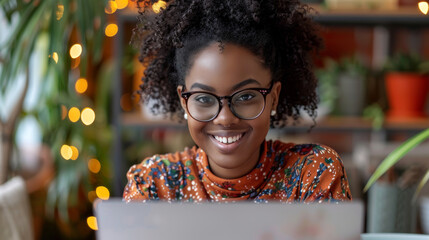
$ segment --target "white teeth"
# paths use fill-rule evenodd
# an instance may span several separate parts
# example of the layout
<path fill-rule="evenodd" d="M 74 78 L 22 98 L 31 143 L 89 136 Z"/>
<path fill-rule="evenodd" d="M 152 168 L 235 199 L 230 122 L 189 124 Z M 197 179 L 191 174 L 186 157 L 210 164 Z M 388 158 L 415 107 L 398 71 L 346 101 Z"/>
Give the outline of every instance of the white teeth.
<path fill-rule="evenodd" d="M 226 138 L 228 137 L 226 137 L 214 136 L 214 138 L 218 141 L 222 143 L 227 144 L 233 143 L 239 140 L 242 136 L 242 134 L 238 135 L 231 137 Z"/>

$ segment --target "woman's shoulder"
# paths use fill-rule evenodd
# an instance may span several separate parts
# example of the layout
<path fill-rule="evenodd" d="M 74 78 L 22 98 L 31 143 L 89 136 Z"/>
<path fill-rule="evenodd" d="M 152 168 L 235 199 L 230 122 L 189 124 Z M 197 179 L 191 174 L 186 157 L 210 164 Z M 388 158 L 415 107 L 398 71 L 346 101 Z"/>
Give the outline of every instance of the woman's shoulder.
<path fill-rule="evenodd" d="M 313 160 L 318 159 L 316 160 L 324 161 L 329 164 L 336 162 L 342 163 L 340 157 L 336 151 L 330 147 L 326 145 L 318 143 L 285 143 L 281 141 L 277 140 L 271 143 L 272 147 L 270 148 L 277 154 L 275 155 L 281 154 L 290 158 L 294 158 L 304 160 Z"/>
<path fill-rule="evenodd" d="M 160 154 L 156 154 L 151 156 L 144 159 L 139 163 L 131 166 L 127 174 L 127 175 L 132 174 L 130 175 L 140 174 L 138 175 L 144 174 L 147 170 L 154 169 L 163 169 L 171 167 L 172 165 L 181 164 L 188 166 L 193 164 L 195 157 L 199 148 L 194 147 L 190 148 L 186 147 L 183 151 L 172 153 Z"/>

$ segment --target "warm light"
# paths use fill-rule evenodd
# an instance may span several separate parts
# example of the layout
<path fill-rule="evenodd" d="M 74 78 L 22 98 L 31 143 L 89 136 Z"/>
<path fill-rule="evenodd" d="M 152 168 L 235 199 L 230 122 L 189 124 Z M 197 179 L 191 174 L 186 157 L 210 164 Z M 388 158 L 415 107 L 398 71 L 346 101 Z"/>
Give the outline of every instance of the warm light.
<path fill-rule="evenodd" d="M 57 52 L 53 52 L 52 56 L 50 55 L 47 57 L 52 57 L 52 59 L 56 62 L 54 63 L 58 63 L 59 57 L 58 58 L 58 53 Z"/>
<path fill-rule="evenodd" d="M 95 111 L 90 108 L 84 108 L 82 111 L 81 115 L 81 119 L 84 124 L 87 125 L 91 125 L 95 120 Z"/>
<path fill-rule="evenodd" d="M 88 192 L 88 199 L 90 202 L 94 202 L 94 201 L 97 197 L 95 191 L 92 191 Z"/>
<path fill-rule="evenodd" d="M 122 9 L 127 7 L 128 5 L 128 0 L 116 0 L 117 6 L 118 9 Z"/>
<path fill-rule="evenodd" d="M 118 26 L 116 24 L 112 23 L 113 24 L 108 24 L 105 29 L 105 35 L 109 37 L 112 37 L 116 35 L 118 31 Z"/>
<path fill-rule="evenodd" d="M 88 83 L 86 79 L 84 78 L 80 78 L 76 81 L 75 85 L 75 89 L 78 93 L 82 94 L 83 93 L 87 90 L 88 86 Z"/>
<path fill-rule="evenodd" d="M 74 107 L 72 107 L 69 111 L 68 116 L 71 122 L 77 122 L 79 120 L 80 116 L 80 110 L 78 108 Z"/>
<path fill-rule="evenodd" d="M 152 8 L 155 13 L 159 13 L 160 12 L 164 9 L 166 8 L 167 4 L 165 1 L 159 0 L 159 1 L 153 4 L 152 7 Z"/>
<path fill-rule="evenodd" d="M 82 53 L 82 46 L 79 44 L 74 44 L 70 49 L 69 53 L 70 53 L 71 58 L 73 58 L 74 59 L 79 57 Z"/>
<path fill-rule="evenodd" d="M 93 230 L 98 230 L 97 220 L 96 217 L 92 216 L 91 216 L 87 218 L 87 223 L 89 227 Z"/>
<path fill-rule="evenodd" d="M 69 160 L 72 157 L 73 153 L 73 152 L 70 146 L 64 144 L 64 146 L 63 144 L 60 150 L 61 155 L 65 160 Z"/>
<path fill-rule="evenodd" d="M 70 147 L 72 151 L 72 156 L 69 158 L 72 160 L 76 160 L 78 158 L 79 154 L 79 153 L 78 149 L 74 146 L 70 146 Z"/>
<path fill-rule="evenodd" d="M 118 6 L 116 2 L 116 1 L 111 0 L 109 1 L 108 2 L 105 8 L 105 13 L 109 14 L 113 14 L 117 10 Z"/>
<path fill-rule="evenodd" d="M 79 67 L 80 63 L 80 57 L 76 57 L 78 58 L 72 59 L 71 64 L 71 69 L 75 69 Z"/>
<path fill-rule="evenodd" d="M 67 116 L 67 111 L 68 113 L 67 108 L 68 107 L 66 107 L 63 105 L 61 105 L 61 119 L 64 120 Z"/>
<path fill-rule="evenodd" d="M 421 12 L 426 15 L 427 13 L 428 15 L 429 10 L 429 6 L 428 2 L 424 1 L 422 1 L 418 3 L 418 6 Z"/>
<path fill-rule="evenodd" d="M 60 4 L 58 4 L 57 7 L 56 15 L 56 19 L 59 20 L 62 18 L 64 11 L 64 5 Z"/>
<path fill-rule="evenodd" d="M 98 173 L 100 171 L 101 167 L 101 166 L 100 162 L 96 159 L 90 159 L 88 162 L 88 169 L 93 173 Z"/>
<path fill-rule="evenodd" d="M 109 191 L 106 187 L 102 186 L 100 186 L 96 188 L 96 193 L 97 197 L 103 200 L 108 200 L 110 196 L 110 192 Z"/>

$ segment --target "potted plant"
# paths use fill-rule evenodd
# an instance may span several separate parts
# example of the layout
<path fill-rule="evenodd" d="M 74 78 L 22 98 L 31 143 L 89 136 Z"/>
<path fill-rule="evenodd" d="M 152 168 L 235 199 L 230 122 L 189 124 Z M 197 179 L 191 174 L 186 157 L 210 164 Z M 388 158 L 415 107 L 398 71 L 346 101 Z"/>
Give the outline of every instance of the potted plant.
<path fill-rule="evenodd" d="M 416 228 L 417 213 L 417 206 L 416 197 L 417 195 L 429 178 L 429 169 L 424 175 L 419 184 L 412 184 L 412 187 L 408 186 L 403 186 L 397 181 L 386 182 L 382 183 L 378 181 L 385 174 L 393 173 L 393 166 L 410 151 L 429 138 L 429 129 L 425 129 L 416 135 L 406 141 L 393 151 L 381 162 L 372 175 L 364 188 L 364 192 L 369 190 L 368 199 L 368 232 L 414 232 Z M 411 168 L 404 172 L 415 178 L 415 173 L 420 171 Z M 418 174 L 420 178 L 424 174 Z M 414 179 L 408 182 L 415 182 Z"/>
<path fill-rule="evenodd" d="M 316 75 L 319 80 L 319 88 L 318 88 L 320 99 L 320 107 L 329 109 L 328 113 L 332 112 L 335 114 L 346 116 L 361 116 L 365 103 L 365 93 L 367 70 L 366 68 L 356 56 L 353 57 L 343 57 L 337 61 L 329 58 L 325 59 L 323 68 L 317 70 Z"/>
<path fill-rule="evenodd" d="M 427 63 L 424 63 L 417 55 L 409 54 L 397 54 L 388 61 L 385 66 L 385 83 L 389 109 L 387 113 L 387 118 L 394 120 L 406 120 L 426 117 L 424 109 L 428 94 L 429 88 L 429 80 Z"/>

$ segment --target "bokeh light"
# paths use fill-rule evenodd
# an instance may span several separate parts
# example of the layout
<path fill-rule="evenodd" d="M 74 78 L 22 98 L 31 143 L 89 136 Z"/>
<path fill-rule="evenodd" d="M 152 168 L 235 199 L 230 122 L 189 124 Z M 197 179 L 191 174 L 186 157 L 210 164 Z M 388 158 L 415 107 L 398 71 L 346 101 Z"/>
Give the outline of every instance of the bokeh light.
<path fill-rule="evenodd" d="M 110 192 L 109 191 L 106 187 L 102 186 L 100 186 L 96 188 L 96 193 L 97 197 L 103 200 L 108 200 L 110 196 Z"/>
<path fill-rule="evenodd" d="M 159 0 L 159 1 L 153 4 L 152 7 L 152 8 L 155 13 L 159 13 L 160 12 L 167 7 L 167 3 L 165 1 Z"/>
<path fill-rule="evenodd" d="M 69 160 L 72 156 L 73 155 L 73 151 L 72 151 L 71 147 L 65 144 L 63 145 L 62 146 L 60 150 L 61 155 L 65 160 Z"/>
<path fill-rule="evenodd" d="M 101 168 L 101 164 L 100 163 L 97 159 L 93 158 L 88 161 L 88 169 L 93 173 L 97 173 L 99 172 Z"/>
<path fill-rule="evenodd" d="M 80 57 L 80 56 L 82 53 L 82 45 L 80 44 L 74 44 L 70 49 L 69 53 L 70 53 L 71 58 L 75 59 L 76 58 Z"/>
<path fill-rule="evenodd" d="M 98 230 L 97 220 L 95 216 L 91 216 L 87 218 L 87 223 L 89 227 L 93 230 Z"/>
<path fill-rule="evenodd" d="M 89 108 L 84 108 L 82 111 L 81 118 L 82 122 L 86 125 L 91 125 L 95 120 L 95 113 L 93 109 Z"/>
<path fill-rule="evenodd" d="M 77 92 L 81 94 L 85 92 L 87 90 L 88 86 L 88 81 L 84 78 L 80 78 L 76 81 L 75 86 L 76 93 Z"/>
<path fill-rule="evenodd" d="M 61 106 L 61 119 L 64 120 L 67 116 L 68 111 L 66 106 L 62 105 Z"/>
<path fill-rule="evenodd" d="M 424 1 L 422 1 L 418 3 L 418 6 L 420 10 L 423 14 L 427 15 L 429 11 L 429 6 L 428 2 Z"/>
<path fill-rule="evenodd" d="M 106 6 L 105 9 L 105 13 L 110 14 L 111 14 L 115 13 L 118 8 L 118 6 L 116 2 L 116 1 L 115 1 L 112 0 L 108 1 Z"/>
<path fill-rule="evenodd" d="M 58 4 L 57 7 L 56 15 L 56 19 L 59 20 L 62 18 L 64 11 L 64 5 L 60 4 Z"/>
<path fill-rule="evenodd" d="M 96 193 L 94 192 L 96 191 L 92 191 L 88 192 L 88 199 L 90 202 L 94 202 L 94 201 L 97 197 Z"/>
<path fill-rule="evenodd" d="M 105 35 L 109 37 L 112 37 L 116 35 L 118 31 L 118 26 L 116 24 L 112 23 L 113 24 L 108 24 L 105 29 Z"/>
<path fill-rule="evenodd" d="M 116 0 L 118 10 L 119 9 L 123 9 L 127 7 L 129 2 L 128 0 Z"/>
<path fill-rule="evenodd" d="M 70 108 L 68 115 L 70 121 L 73 122 L 77 122 L 80 118 L 80 110 L 78 108 L 74 107 Z"/>
<path fill-rule="evenodd" d="M 58 53 L 57 52 L 53 52 L 52 56 L 50 55 L 48 56 L 53 58 L 52 59 L 56 62 L 54 63 L 58 63 L 59 57 L 58 58 Z"/>
<path fill-rule="evenodd" d="M 69 158 L 72 160 L 76 160 L 78 158 L 79 154 L 79 153 L 78 149 L 74 146 L 70 146 L 70 147 L 72 151 L 72 156 Z"/>

